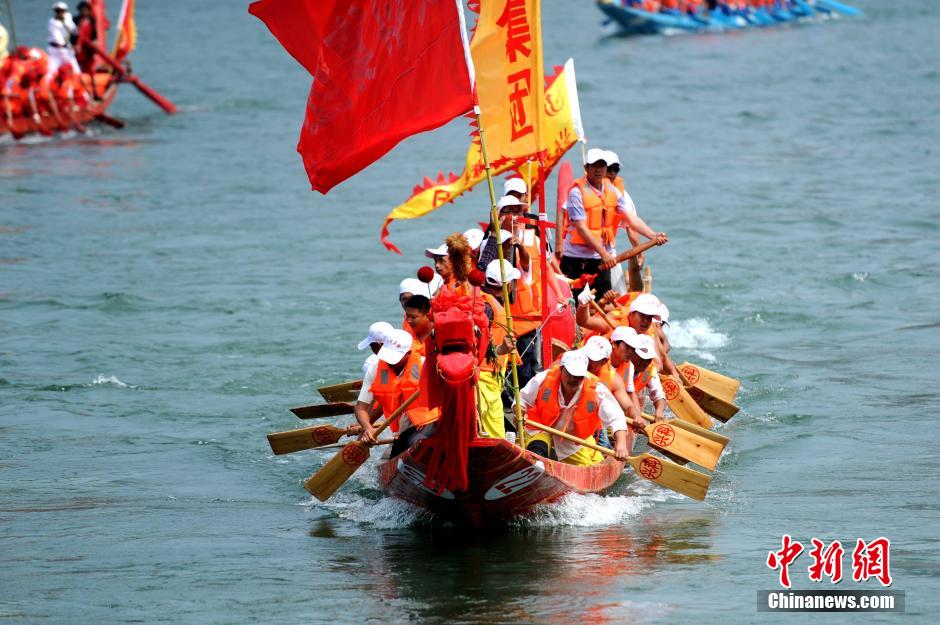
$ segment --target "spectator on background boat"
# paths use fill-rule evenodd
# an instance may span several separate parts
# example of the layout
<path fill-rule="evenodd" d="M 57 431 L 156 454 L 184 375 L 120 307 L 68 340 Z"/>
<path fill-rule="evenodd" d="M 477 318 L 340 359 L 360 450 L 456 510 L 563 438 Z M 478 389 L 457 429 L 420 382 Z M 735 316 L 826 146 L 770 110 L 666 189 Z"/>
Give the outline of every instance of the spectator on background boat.
<path fill-rule="evenodd" d="M 583 274 L 596 274 L 593 286 L 601 294 L 611 289 L 610 270 L 601 270 L 601 264 L 614 265 L 614 259 L 611 252 L 615 240 L 614 219 L 617 212 L 629 226 L 648 238 L 664 242 L 668 240 L 665 233 L 656 233 L 635 215 L 629 213 L 624 199 L 606 177 L 607 163 L 606 151 L 594 148 L 587 152 L 584 176 L 575 181 L 569 192 L 566 207 L 569 225 L 565 236 L 560 269 L 568 278 L 577 279 Z"/>
<path fill-rule="evenodd" d="M 6 28 L 0 22 L 0 64 L 8 57 L 9 53 L 8 49 L 9 43 L 9 34 Z M 0 16 L 2 16 L 2 9 L 0 9 Z"/>
<path fill-rule="evenodd" d="M 372 354 L 368 356 L 362 366 L 364 375 L 369 369 L 377 363 L 377 354 L 389 332 L 394 329 L 392 325 L 383 321 L 379 321 L 370 325 L 367 336 L 358 343 L 357 349 L 361 351 L 368 347 L 372 350 Z"/>
<path fill-rule="evenodd" d="M 588 357 L 581 349 L 563 353 L 559 365 L 538 374 L 520 391 L 520 400 L 528 419 L 554 428 L 584 439 L 591 439 L 598 429 L 609 428 L 614 435 L 614 451 L 618 460 L 625 461 L 628 455 L 626 421 L 622 409 L 607 387 L 588 371 Z M 548 458 L 553 453 L 559 461 L 579 466 L 587 466 L 604 461 L 600 452 L 531 428 L 526 449 Z"/>
<path fill-rule="evenodd" d="M 480 365 L 479 385 L 480 413 L 481 427 L 487 436 L 497 438 L 507 438 L 506 425 L 502 395 L 507 377 L 506 373 L 509 357 L 515 346 L 515 342 L 508 333 L 507 321 L 502 296 L 502 277 L 499 260 L 495 259 L 486 269 L 484 282 L 481 288 L 486 302 L 487 315 L 491 321 L 489 335 L 492 349 L 487 351 L 487 357 Z M 507 284 L 521 279 L 521 272 L 504 259 L 503 264 Z M 508 438 L 514 440 L 514 433 Z"/>
<path fill-rule="evenodd" d="M 406 330 L 392 329 L 385 338 L 377 354 L 377 360 L 365 373 L 362 387 L 355 408 L 355 417 L 363 430 L 358 439 L 370 445 L 376 444 L 374 422 L 381 416 L 388 418 L 408 398 L 415 392 L 420 390 L 420 379 L 424 358 L 413 349 L 413 338 Z M 426 395 L 422 392 L 418 398 L 390 428 L 393 432 L 400 433 L 393 446 L 392 453 L 396 455 L 433 432 L 433 423 L 439 418 L 439 409 L 429 409 Z"/>
<path fill-rule="evenodd" d="M 653 361 L 656 356 L 656 350 L 653 338 L 647 335 L 637 333 L 634 329 L 627 326 L 621 326 L 616 329 L 610 338 L 618 361 L 629 361 L 628 376 L 632 381 L 638 413 L 643 411 L 646 399 L 643 394 L 644 389 L 654 407 L 655 422 L 664 421 L 664 412 L 666 405 L 665 396 L 658 373 L 657 369 Z"/>
<path fill-rule="evenodd" d="M 71 40 L 73 35 L 77 34 L 76 26 L 65 2 L 56 2 L 52 7 L 53 15 L 48 22 L 48 48 L 49 62 L 48 73 L 55 73 L 62 64 L 70 64 L 76 73 L 82 73 L 77 61 Z"/>

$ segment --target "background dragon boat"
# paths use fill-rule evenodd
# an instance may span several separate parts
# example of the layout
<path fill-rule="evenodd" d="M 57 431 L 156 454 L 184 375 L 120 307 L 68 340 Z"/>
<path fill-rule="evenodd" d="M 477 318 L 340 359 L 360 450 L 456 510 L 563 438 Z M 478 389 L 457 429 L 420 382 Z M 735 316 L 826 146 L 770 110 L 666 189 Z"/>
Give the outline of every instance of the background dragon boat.
<path fill-rule="evenodd" d="M 854 16 L 861 15 L 861 11 L 848 5 L 830 0 L 791 0 L 787 2 L 777 2 L 768 7 L 749 7 L 742 9 L 732 9 L 725 3 L 714 3 L 712 10 L 704 10 L 694 13 L 685 13 L 677 11 L 651 11 L 643 9 L 641 4 L 627 0 L 598 0 L 597 6 L 608 18 L 607 23 L 613 22 L 620 28 L 620 34 L 631 35 L 663 34 L 681 32 L 717 32 L 743 29 L 750 27 L 766 27 L 798 22 L 840 14 Z"/>

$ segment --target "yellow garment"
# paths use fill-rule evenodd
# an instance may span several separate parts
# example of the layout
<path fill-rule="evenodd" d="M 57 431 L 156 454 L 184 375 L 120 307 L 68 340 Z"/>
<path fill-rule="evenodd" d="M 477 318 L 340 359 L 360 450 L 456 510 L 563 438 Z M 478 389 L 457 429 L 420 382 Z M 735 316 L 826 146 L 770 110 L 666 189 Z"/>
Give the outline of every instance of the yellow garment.
<path fill-rule="evenodd" d="M 502 378 L 490 371 L 482 371 L 479 376 L 479 397 L 481 421 L 481 427 L 489 437 L 498 438 L 505 438 L 505 423 L 503 407 L 501 398 L 502 384 Z"/>
<path fill-rule="evenodd" d="M 599 452 L 584 446 L 580 446 L 578 451 L 562 460 L 560 462 L 576 466 L 590 466 L 598 464 L 604 460 L 604 456 Z M 550 451 L 552 447 L 552 442 L 551 435 L 545 432 L 540 432 L 537 434 L 528 434 L 526 442 L 527 446 L 536 441 L 541 441 L 547 444 Z"/>
<path fill-rule="evenodd" d="M 0 63 L 8 56 L 8 50 L 9 36 L 7 31 L 4 26 L 0 23 Z"/>

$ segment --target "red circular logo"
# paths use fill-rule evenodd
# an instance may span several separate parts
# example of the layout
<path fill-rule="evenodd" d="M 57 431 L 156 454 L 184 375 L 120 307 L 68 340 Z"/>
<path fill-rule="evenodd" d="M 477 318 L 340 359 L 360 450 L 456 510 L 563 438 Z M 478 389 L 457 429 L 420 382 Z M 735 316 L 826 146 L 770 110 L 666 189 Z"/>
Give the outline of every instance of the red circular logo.
<path fill-rule="evenodd" d="M 654 480 L 660 477 L 663 470 L 661 462 L 656 458 L 651 456 L 643 459 L 638 470 L 642 476 L 647 479 Z"/>
<path fill-rule="evenodd" d="M 369 455 L 366 449 L 360 444 L 353 443 L 345 446 L 342 452 L 342 459 L 347 464 L 355 467 L 361 465 L 368 459 Z"/>
<path fill-rule="evenodd" d="M 675 439 L 675 430 L 669 425 L 661 423 L 655 426 L 649 441 L 655 445 L 661 447 L 669 446 Z"/>
<path fill-rule="evenodd" d="M 688 380 L 690 385 L 695 383 L 699 381 L 700 375 L 698 369 L 695 365 L 687 365 L 682 368 L 682 375 L 684 375 L 686 380 Z"/>
<path fill-rule="evenodd" d="M 691 397 L 697 402 L 701 401 L 704 397 L 704 392 L 699 389 L 695 387 L 690 387 L 688 391 Z"/>
<path fill-rule="evenodd" d="M 664 393 L 665 393 L 667 400 L 671 401 L 679 397 L 680 392 L 680 388 L 677 382 L 671 378 L 664 378 L 661 380 Z"/>
<path fill-rule="evenodd" d="M 314 428 L 311 432 L 312 440 L 318 445 L 326 445 L 335 442 L 333 435 L 329 428 L 323 426 Z"/>

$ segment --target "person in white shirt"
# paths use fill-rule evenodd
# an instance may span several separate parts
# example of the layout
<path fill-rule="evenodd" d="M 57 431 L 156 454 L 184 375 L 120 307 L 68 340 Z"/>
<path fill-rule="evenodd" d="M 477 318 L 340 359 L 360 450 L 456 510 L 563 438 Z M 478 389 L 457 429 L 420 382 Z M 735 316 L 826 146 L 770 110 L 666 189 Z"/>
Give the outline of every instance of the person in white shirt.
<path fill-rule="evenodd" d="M 77 33 L 77 28 L 65 2 L 56 2 L 53 6 L 53 17 L 48 20 L 48 46 L 47 50 L 49 57 L 48 75 L 52 76 L 58 71 L 59 67 L 66 64 L 71 65 L 77 74 L 81 73 L 70 38 Z"/>
<path fill-rule="evenodd" d="M 371 323 L 367 336 L 359 342 L 357 346 L 360 352 L 368 346 L 372 352 L 363 363 L 363 374 L 368 374 L 370 370 L 374 372 L 378 363 L 378 359 L 377 355 L 389 333 L 394 329 L 392 324 L 382 321 Z"/>

